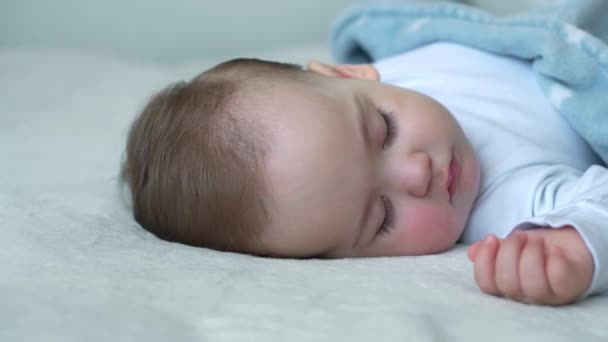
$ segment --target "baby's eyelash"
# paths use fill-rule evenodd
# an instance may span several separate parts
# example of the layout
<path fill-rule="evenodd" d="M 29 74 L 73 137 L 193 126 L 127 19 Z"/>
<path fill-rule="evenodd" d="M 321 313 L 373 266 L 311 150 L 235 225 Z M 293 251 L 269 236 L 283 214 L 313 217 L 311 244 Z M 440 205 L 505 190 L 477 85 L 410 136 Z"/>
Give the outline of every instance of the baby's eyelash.
<path fill-rule="evenodd" d="M 380 108 L 378 111 L 382 117 L 385 123 L 386 127 L 386 135 L 383 144 L 382 148 L 385 149 L 391 146 L 392 142 L 393 142 L 396 135 L 396 131 L 397 129 L 395 119 L 392 111 L 385 109 Z"/>
<path fill-rule="evenodd" d="M 385 215 L 383 220 L 378 230 L 377 231 L 376 235 L 381 235 L 388 234 L 393 227 L 394 213 L 394 208 L 390 199 L 387 195 L 382 195 L 381 198 L 384 205 L 385 211 Z"/>

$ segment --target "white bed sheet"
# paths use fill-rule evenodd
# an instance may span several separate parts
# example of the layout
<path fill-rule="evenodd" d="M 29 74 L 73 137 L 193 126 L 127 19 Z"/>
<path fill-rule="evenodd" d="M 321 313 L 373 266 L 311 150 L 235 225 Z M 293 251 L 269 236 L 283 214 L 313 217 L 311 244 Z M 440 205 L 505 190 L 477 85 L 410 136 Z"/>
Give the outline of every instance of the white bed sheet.
<path fill-rule="evenodd" d="M 463 246 L 437 256 L 323 261 L 274 260 L 219 252 L 160 241 L 137 226 L 121 199 L 117 184 L 118 167 L 129 123 L 150 94 L 169 82 L 191 76 L 221 59 L 209 59 L 176 66 L 162 66 L 68 50 L 0 48 L 0 281 L 0 341 L 107 341 L 111 340 L 248 341 L 608 341 L 608 296 L 595 297 L 572 306 L 558 308 L 529 306 L 482 294 L 475 285 Z M 324 46 L 315 44 L 247 54 L 302 63 L 311 57 L 330 60 Z"/>

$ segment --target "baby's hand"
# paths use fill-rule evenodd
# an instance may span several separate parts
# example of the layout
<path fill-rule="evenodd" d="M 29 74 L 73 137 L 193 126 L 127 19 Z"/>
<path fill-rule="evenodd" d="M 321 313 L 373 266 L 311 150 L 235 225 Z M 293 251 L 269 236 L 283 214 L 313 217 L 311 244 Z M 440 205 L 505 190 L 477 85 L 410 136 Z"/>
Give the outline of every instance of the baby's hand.
<path fill-rule="evenodd" d="M 576 230 L 570 226 L 558 229 L 545 228 L 523 231 L 516 231 L 503 240 L 491 235 L 469 247 L 468 254 L 469 258 L 474 264 L 475 279 L 480 289 L 489 294 L 506 297 L 520 302 L 547 305 L 561 305 L 573 302 L 585 292 L 591 283 L 593 272 L 593 260 L 584 242 Z"/>

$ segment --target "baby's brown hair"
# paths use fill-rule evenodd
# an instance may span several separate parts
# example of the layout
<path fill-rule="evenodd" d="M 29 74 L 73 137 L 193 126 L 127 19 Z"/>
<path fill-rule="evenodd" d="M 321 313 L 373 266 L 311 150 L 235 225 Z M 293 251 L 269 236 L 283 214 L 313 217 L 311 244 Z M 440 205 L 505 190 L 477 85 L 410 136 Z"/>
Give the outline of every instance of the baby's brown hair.
<path fill-rule="evenodd" d="M 269 142 L 260 123 L 247 118 L 256 113 L 246 112 L 240 96 L 246 91 L 262 91 L 261 82 L 295 79 L 306 73 L 299 66 L 252 59 L 236 59 L 222 63 L 190 80 L 172 84 L 152 97 L 131 126 L 127 141 L 125 156 L 121 169 L 121 180 L 129 187 L 134 218 L 143 227 L 162 239 L 221 250 L 264 255 L 260 236 L 269 221 L 267 191 L 262 174 L 263 164 Z"/>

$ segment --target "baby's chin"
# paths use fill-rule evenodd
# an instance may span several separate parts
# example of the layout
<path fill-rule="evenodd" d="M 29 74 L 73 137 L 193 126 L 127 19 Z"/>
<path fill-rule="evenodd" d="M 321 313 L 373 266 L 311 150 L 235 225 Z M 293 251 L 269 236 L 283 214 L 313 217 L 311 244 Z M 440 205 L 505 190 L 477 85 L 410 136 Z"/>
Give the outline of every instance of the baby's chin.
<path fill-rule="evenodd" d="M 461 223 L 456 225 L 450 229 L 450 235 L 449 237 L 440 248 L 440 250 L 430 254 L 435 254 L 444 252 L 448 251 L 454 247 L 458 242 L 464 231 L 465 225 L 465 223 Z"/>
<path fill-rule="evenodd" d="M 436 241 L 421 248 L 420 249 L 410 250 L 406 253 L 402 254 L 402 256 L 410 256 L 429 255 L 438 254 L 449 251 L 451 249 L 456 245 L 462 233 L 463 229 L 457 229 L 456 233 L 448 235 L 447 233 L 441 240 Z"/>

